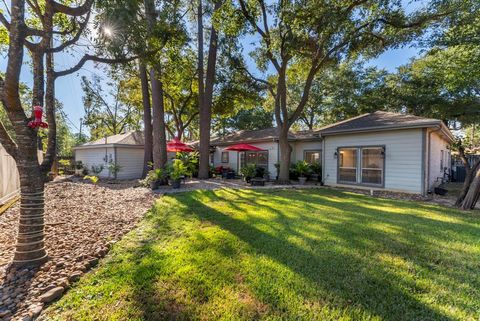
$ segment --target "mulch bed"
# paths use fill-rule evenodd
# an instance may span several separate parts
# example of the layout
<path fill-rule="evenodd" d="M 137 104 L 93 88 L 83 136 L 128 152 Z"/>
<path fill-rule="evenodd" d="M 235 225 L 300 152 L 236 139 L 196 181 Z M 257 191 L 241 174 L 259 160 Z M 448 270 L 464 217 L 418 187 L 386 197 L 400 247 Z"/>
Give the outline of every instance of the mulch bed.
<path fill-rule="evenodd" d="M 17 270 L 9 266 L 14 252 L 19 212 L 18 203 L 0 216 L 0 320 L 30 320 L 38 316 L 45 304 L 59 296 L 84 273 L 97 264 L 99 258 L 105 256 L 111 245 L 132 229 L 141 219 L 154 202 L 155 196 L 149 189 L 138 187 L 136 181 L 118 182 L 102 182 L 95 186 L 75 178 L 68 178 L 46 184 L 46 208 L 45 212 L 46 232 L 46 246 L 50 260 L 39 269 L 33 268 Z"/>

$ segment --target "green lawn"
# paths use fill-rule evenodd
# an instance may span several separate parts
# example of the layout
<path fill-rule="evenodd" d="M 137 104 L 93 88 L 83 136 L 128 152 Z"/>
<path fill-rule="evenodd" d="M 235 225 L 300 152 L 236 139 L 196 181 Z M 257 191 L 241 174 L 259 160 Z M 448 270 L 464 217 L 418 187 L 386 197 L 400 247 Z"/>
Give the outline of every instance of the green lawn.
<path fill-rule="evenodd" d="M 47 311 L 48 320 L 392 320 L 477 320 L 480 316 L 480 214 L 461 212 L 424 203 L 378 199 L 356 194 L 325 189 L 287 190 L 238 190 L 198 191 L 163 197 L 139 227 L 114 246 L 113 250 L 96 271 L 83 278 L 69 293 Z"/>

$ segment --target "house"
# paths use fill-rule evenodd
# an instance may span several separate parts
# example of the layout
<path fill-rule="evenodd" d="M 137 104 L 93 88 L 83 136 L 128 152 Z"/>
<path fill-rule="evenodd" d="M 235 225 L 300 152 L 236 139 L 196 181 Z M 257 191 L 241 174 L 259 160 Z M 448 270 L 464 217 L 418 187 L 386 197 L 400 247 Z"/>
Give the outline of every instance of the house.
<path fill-rule="evenodd" d="M 441 120 L 394 113 L 377 111 L 333 124 L 316 131 L 290 132 L 289 141 L 292 148 L 291 162 L 304 160 L 310 163 L 317 162 L 322 165 L 322 176 L 325 184 L 331 186 L 343 186 L 367 189 L 375 189 L 424 194 L 430 191 L 443 180 L 450 169 L 450 145 L 453 141 L 453 135 Z M 276 165 L 280 158 L 277 128 L 269 128 L 255 131 L 243 131 L 211 139 L 211 163 L 215 166 L 229 167 L 237 172 L 246 164 L 254 164 L 266 168 L 271 178 L 276 178 Z M 132 132 L 101 139 L 75 148 L 75 158 L 82 161 L 89 168 L 93 165 L 105 165 L 101 175 L 105 177 L 109 175 L 107 167 L 109 162 L 115 162 L 122 167 L 117 178 L 138 178 L 142 175 L 143 157 L 143 138 L 141 132 Z M 253 145 L 262 150 L 244 152 L 228 151 L 224 148 L 239 143 L 245 143 Z"/>
<path fill-rule="evenodd" d="M 111 162 L 120 166 L 120 170 L 117 174 L 117 179 L 133 179 L 142 177 L 144 157 L 144 139 L 142 131 L 134 131 L 126 133 L 110 136 L 93 141 L 73 148 L 76 161 L 81 161 L 87 169 L 91 170 L 92 166 L 104 169 L 97 176 L 104 177 L 110 177 L 111 173 L 109 171 L 108 166 Z"/>
<path fill-rule="evenodd" d="M 319 162 L 322 166 L 322 176 L 325 184 L 331 186 L 343 186 L 367 189 L 377 189 L 422 194 L 429 192 L 442 181 L 450 169 L 450 145 L 453 141 L 453 135 L 441 120 L 394 113 L 377 111 L 339 122 L 315 131 L 292 132 L 288 137 L 292 148 L 291 161 L 305 160 L 309 162 Z M 279 159 L 279 146 L 275 127 L 256 131 L 244 131 L 211 140 L 216 149 L 212 157 L 214 166 L 229 167 L 237 171 L 245 164 L 253 163 L 266 168 L 272 177 L 276 176 L 275 164 Z M 247 143 L 262 149 L 262 151 L 242 152 L 225 151 L 226 146 L 239 143 Z"/>

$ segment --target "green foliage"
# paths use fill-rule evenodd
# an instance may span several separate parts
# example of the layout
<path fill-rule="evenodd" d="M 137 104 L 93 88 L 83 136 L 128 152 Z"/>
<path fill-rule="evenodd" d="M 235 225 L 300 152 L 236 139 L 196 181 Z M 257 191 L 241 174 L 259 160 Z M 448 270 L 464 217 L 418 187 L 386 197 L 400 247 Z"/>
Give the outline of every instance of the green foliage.
<path fill-rule="evenodd" d="M 166 170 L 159 168 L 155 169 L 153 169 L 149 171 L 145 179 L 139 181 L 139 182 L 142 186 L 149 187 L 153 183 L 159 183 L 163 182 L 167 178 L 168 174 Z"/>
<path fill-rule="evenodd" d="M 196 151 L 192 152 L 186 153 L 180 153 L 180 152 L 176 154 L 176 158 L 182 161 L 187 171 L 187 175 L 191 177 L 195 177 L 198 175 L 199 165 L 199 153 Z"/>
<path fill-rule="evenodd" d="M 113 177 L 117 177 L 118 172 L 120 172 L 122 168 L 120 165 L 114 162 L 110 162 L 107 166 L 109 172 Z"/>
<path fill-rule="evenodd" d="M 297 173 L 300 177 L 304 177 L 310 173 L 311 171 L 310 164 L 305 161 L 298 161 L 295 165 L 295 169 Z"/>
<path fill-rule="evenodd" d="M 90 127 L 90 139 L 95 140 L 107 136 L 118 134 L 128 130 L 138 130 L 141 128 L 140 124 L 142 116 L 142 106 L 140 102 L 131 95 L 131 83 L 127 80 L 120 80 L 119 75 L 113 77 L 112 81 L 108 81 L 104 83 L 103 79 L 95 75 L 89 81 L 84 75 L 82 78 L 82 88 L 84 92 L 83 100 L 85 113 L 84 124 Z M 106 92 L 104 87 L 109 88 Z"/>
<path fill-rule="evenodd" d="M 98 165 L 92 165 L 91 168 L 91 172 L 96 175 L 98 175 L 103 171 L 104 167 L 104 165 L 102 164 Z"/>
<path fill-rule="evenodd" d="M 187 168 L 182 161 L 178 159 L 174 159 L 168 170 L 169 176 L 173 181 L 176 181 L 180 179 L 188 174 L 188 172 Z"/>
<path fill-rule="evenodd" d="M 251 178 L 255 177 L 257 170 L 257 166 L 254 164 L 247 164 L 240 169 L 240 172 L 244 178 Z"/>
<path fill-rule="evenodd" d="M 255 107 L 250 109 L 243 109 L 234 115 L 228 117 L 226 123 L 227 128 L 233 131 L 246 130 L 257 130 L 264 129 L 272 127 L 273 116 L 273 112 L 265 109 L 262 107 Z"/>

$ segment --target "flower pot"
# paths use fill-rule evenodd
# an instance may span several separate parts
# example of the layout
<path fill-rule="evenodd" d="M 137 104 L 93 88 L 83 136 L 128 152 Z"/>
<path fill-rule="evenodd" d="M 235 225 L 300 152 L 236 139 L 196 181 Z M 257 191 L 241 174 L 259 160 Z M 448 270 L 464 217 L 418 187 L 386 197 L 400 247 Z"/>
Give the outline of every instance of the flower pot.
<path fill-rule="evenodd" d="M 159 188 L 160 182 L 158 181 L 151 181 L 150 184 L 151 189 L 154 190 L 155 190 Z"/>
<path fill-rule="evenodd" d="M 179 179 L 175 180 L 171 180 L 171 182 L 172 188 L 177 189 L 181 187 L 181 180 Z"/>
<path fill-rule="evenodd" d="M 299 185 L 305 185 L 307 178 L 305 177 L 299 177 L 298 179 L 299 181 Z"/>

